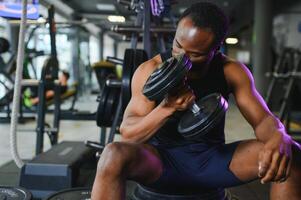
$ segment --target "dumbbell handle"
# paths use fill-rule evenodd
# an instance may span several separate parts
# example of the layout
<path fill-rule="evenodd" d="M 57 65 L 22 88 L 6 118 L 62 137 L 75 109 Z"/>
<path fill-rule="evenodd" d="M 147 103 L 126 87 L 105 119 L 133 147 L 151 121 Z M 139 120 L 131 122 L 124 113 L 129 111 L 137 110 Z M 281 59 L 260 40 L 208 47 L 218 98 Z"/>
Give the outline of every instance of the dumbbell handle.
<path fill-rule="evenodd" d="M 190 108 L 191 111 L 195 114 L 197 114 L 201 109 L 196 103 L 195 101 L 194 101 Z"/>
<path fill-rule="evenodd" d="M 195 101 L 193 101 L 189 109 L 195 114 L 197 114 L 201 109 L 197 104 Z M 182 87 L 184 86 L 180 83 L 184 82 L 182 80 L 178 85 L 173 88 L 178 90 L 180 88 L 178 87 Z"/>

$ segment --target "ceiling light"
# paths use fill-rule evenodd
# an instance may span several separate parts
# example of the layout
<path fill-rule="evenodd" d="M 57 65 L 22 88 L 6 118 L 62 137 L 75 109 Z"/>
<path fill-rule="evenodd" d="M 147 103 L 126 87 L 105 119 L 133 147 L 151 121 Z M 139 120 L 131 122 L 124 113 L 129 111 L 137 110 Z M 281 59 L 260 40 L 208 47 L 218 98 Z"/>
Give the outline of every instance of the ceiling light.
<path fill-rule="evenodd" d="M 108 20 L 111 22 L 124 23 L 125 21 L 125 17 L 124 16 L 110 15 L 109 17 L 108 15 Z"/>
<path fill-rule="evenodd" d="M 238 39 L 236 38 L 226 38 L 226 44 L 237 44 L 238 43 Z"/>
<path fill-rule="evenodd" d="M 98 3 L 100 4 L 96 4 L 96 8 L 99 10 L 104 11 L 115 11 L 115 6 L 112 4 L 102 4 Z"/>

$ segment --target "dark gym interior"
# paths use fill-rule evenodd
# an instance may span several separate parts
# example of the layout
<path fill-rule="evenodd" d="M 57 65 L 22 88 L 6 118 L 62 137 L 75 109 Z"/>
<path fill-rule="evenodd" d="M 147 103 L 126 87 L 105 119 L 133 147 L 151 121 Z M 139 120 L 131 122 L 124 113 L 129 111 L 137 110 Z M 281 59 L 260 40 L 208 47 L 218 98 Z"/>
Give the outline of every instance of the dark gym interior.
<path fill-rule="evenodd" d="M 0 179 L 0 199 L 49 199 L 64 199 L 69 200 L 90 199 L 92 188 L 98 174 L 99 161 L 108 144 L 125 140 L 120 127 L 127 117 L 128 107 L 132 101 L 133 88 L 141 88 L 132 84 L 132 80 L 140 78 L 134 75 L 146 61 L 173 49 L 174 38 L 183 12 L 192 5 L 202 2 L 209 2 L 220 8 L 228 18 L 229 29 L 217 51 L 242 66 L 252 75 L 258 101 L 267 106 L 275 120 L 285 127 L 281 130 L 297 145 L 301 140 L 301 1 L 295 0 L 127 0 L 0 0 Z M 188 138 L 202 141 L 200 134 L 204 135 L 214 129 L 221 120 L 225 120 L 225 137 L 223 142 L 229 144 L 244 140 L 262 142 L 250 120 L 250 115 L 258 116 L 260 111 L 242 108 L 238 96 L 235 92 L 227 97 L 217 94 L 205 100 L 202 105 L 192 104 L 188 123 L 194 123 L 192 133 L 177 125 L 178 130 Z M 202 196 L 178 194 L 176 190 L 162 194 L 156 190 L 152 190 L 133 180 L 126 180 L 125 195 L 126 200 L 182 199 L 201 200 L 217 199 L 240 200 L 265 200 L 276 197 L 270 191 L 272 182 L 262 184 L 257 176 L 254 180 L 238 185 L 222 188 L 205 189 Z M 158 67 L 145 84 L 143 90 L 144 98 L 158 106 L 179 83 L 165 81 L 168 66 L 175 65 L 174 71 L 168 73 L 177 73 L 177 80 L 183 80 L 189 72 L 191 63 L 188 57 L 182 55 L 166 61 Z M 294 159 L 299 160 L 300 168 L 296 167 L 301 178 L 301 148 Z M 202 125 L 196 125 L 200 120 L 193 121 L 202 112 Z M 284 199 L 301 200 L 301 185 L 297 197 Z M 137 111 L 146 109 L 137 104 Z M 214 176 L 223 178 L 218 171 Z M 194 126 L 198 126 L 197 136 Z M 287 155 L 280 150 L 280 155 Z"/>

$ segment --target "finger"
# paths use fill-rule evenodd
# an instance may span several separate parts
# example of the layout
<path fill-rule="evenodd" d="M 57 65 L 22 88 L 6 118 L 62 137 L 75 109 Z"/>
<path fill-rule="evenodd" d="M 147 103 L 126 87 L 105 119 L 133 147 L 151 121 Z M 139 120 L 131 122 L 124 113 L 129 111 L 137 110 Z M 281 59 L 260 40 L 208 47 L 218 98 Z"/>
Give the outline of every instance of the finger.
<path fill-rule="evenodd" d="M 189 97 L 187 103 L 188 101 L 189 105 L 192 105 L 195 101 L 195 96 L 193 95 Z"/>
<path fill-rule="evenodd" d="M 292 158 L 289 158 L 288 164 L 286 170 L 285 176 L 279 181 L 282 182 L 283 182 L 289 177 L 291 169 L 292 162 Z"/>
<path fill-rule="evenodd" d="M 181 97 L 176 99 L 176 104 L 180 105 L 183 104 L 185 99 Z"/>
<path fill-rule="evenodd" d="M 260 151 L 258 157 L 258 177 L 261 177 L 263 175 L 261 173 L 262 169 L 262 165 L 263 155 L 264 155 L 263 151 Z"/>
<path fill-rule="evenodd" d="M 188 109 L 190 107 L 191 103 L 189 99 L 192 97 L 186 97 L 186 98 L 182 100 L 184 101 L 180 104 L 179 105 L 178 110 L 183 110 L 181 111 Z"/>
<path fill-rule="evenodd" d="M 274 181 L 280 181 L 286 177 L 286 171 L 288 170 L 286 170 L 288 166 L 287 166 L 289 162 L 289 158 L 285 155 L 284 154 L 280 162 L 279 169 L 278 168 L 277 174 L 274 178 Z"/>
<path fill-rule="evenodd" d="M 272 161 L 267 171 L 267 172 L 261 180 L 261 183 L 264 184 L 264 183 L 272 181 L 276 175 L 279 167 L 280 159 L 281 157 L 279 152 L 277 152 L 272 155 Z"/>
<path fill-rule="evenodd" d="M 263 152 L 259 154 L 259 164 L 258 162 L 259 167 L 258 172 L 258 176 L 261 177 L 265 176 L 266 173 L 268 169 L 272 159 L 272 151 L 263 151 Z"/>
<path fill-rule="evenodd" d="M 186 90 L 186 91 L 181 94 L 178 98 L 178 99 L 182 99 L 183 101 L 180 103 L 189 102 L 191 97 L 195 97 L 194 96 L 193 92 L 189 89 Z"/>

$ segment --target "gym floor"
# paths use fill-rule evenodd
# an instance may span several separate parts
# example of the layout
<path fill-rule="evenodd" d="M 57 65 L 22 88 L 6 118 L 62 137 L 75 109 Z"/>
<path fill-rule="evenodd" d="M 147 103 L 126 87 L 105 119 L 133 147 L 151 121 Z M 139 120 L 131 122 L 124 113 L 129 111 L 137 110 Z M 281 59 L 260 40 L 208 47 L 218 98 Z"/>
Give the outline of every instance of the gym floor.
<path fill-rule="evenodd" d="M 18 183 L 18 170 L 15 165 L 11 162 L 12 158 L 10 153 L 9 138 L 10 124 L 0 124 L 1 136 L 2 140 L 0 147 L 0 171 L 0 185 L 13 185 Z M 93 121 L 62 121 L 60 127 L 60 132 L 59 141 L 67 141 L 65 140 L 78 141 L 90 140 L 99 141 L 99 129 Z M 226 120 L 226 143 L 247 139 L 255 138 L 253 131 L 249 124 L 243 118 L 232 99 L 230 99 L 230 105 Z M 231 188 L 230 192 L 240 199 L 249 200 L 259 199 L 263 200 L 268 198 L 268 191 L 269 185 L 261 185 L 256 181 L 239 187 Z M 20 131 L 17 133 L 18 137 L 18 149 L 22 159 L 31 159 L 34 155 L 36 134 L 32 131 Z M 97 105 L 95 101 L 95 97 L 93 96 L 88 98 L 80 99 L 77 105 L 78 108 L 94 111 Z M 24 124 L 19 124 L 18 129 L 33 129 L 34 131 L 36 125 L 35 120 Z M 49 140 L 45 136 L 45 150 L 50 148 Z M 47 115 L 47 121 L 51 122 L 51 115 Z M 132 183 L 128 183 L 129 189 L 130 191 L 132 187 Z M 117 134 L 116 139 L 117 140 L 121 137 Z M 4 179 L 3 177 L 10 177 Z"/>

